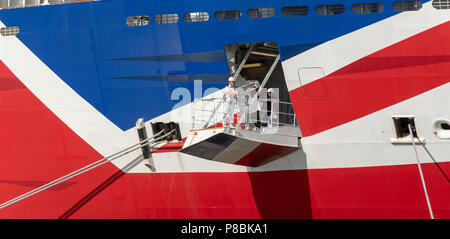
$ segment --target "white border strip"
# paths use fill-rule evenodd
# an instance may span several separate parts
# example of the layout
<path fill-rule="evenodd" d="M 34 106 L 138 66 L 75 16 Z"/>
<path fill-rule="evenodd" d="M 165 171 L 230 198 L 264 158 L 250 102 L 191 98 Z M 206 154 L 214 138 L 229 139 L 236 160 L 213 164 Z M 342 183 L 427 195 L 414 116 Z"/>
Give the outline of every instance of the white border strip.
<path fill-rule="evenodd" d="M 430 1 L 417 11 L 413 11 L 403 12 L 335 39 L 308 50 L 283 62 L 283 67 L 287 82 L 288 90 L 291 91 L 301 86 L 297 70 L 301 67 L 322 67 L 325 75 L 326 76 L 356 61 L 380 50 L 441 24 L 450 20 L 449 10 L 438 10 L 433 7 Z M 307 79 L 302 78 L 302 83 L 307 84 L 319 79 L 316 77 L 310 77 Z"/>

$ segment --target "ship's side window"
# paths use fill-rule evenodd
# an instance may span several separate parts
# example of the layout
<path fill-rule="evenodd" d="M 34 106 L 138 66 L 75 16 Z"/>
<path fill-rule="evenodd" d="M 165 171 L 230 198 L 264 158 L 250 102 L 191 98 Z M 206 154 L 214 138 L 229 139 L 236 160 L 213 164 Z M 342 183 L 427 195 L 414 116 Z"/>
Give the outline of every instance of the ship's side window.
<path fill-rule="evenodd" d="M 228 20 L 239 19 L 242 15 L 241 11 L 239 10 L 227 10 L 223 11 L 218 11 L 214 14 L 216 19 L 219 20 Z"/>
<path fill-rule="evenodd" d="M 251 18 L 269 18 L 274 16 L 275 12 L 276 11 L 272 8 L 257 8 L 253 9 L 249 9 L 247 12 L 248 16 Z"/>
<path fill-rule="evenodd" d="M 206 12 L 193 12 L 189 13 L 185 13 L 184 15 L 185 21 L 190 23 L 193 22 L 205 22 L 209 20 L 209 14 Z"/>
<path fill-rule="evenodd" d="M 8 1 L 0 1 L 0 9 L 7 8 L 8 6 Z"/>
<path fill-rule="evenodd" d="M 48 3 L 51 4 L 67 3 L 82 2 L 91 1 L 95 1 L 93 0 L 48 0 Z M 41 2 L 41 4 L 45 2 L 44 0 L 40 0 Z"/>
<path fill-rule="evenodd" d="M 435 8 L 440 10 L 443 9 L 450 9 L 450 0 L 433 0 L 432 5 Z"/>
<path fill-rule="evenodd" d="M 329 5 L 320 5 L 316 6 L 316 10 L 317 14 L 322 15 L 336 15 L 344 13 L 345 9 L 345 6 L 341 4 L 331 4 Z"/>
<path fill-rule="evenodd" d="M 93 0 L 0 0 L 0 9 L 14 8 L 27 7 L 34 6 L 38 6 L 46 4 L 56 4 L 67 3 L 84 2 L 95 1 Z"/>
<path fill-rule="evenodd" d="M 177 23 L 179 19 L 177 14 L 160 14 L 155 16 L 155 22 L 158 24 L 168 24 Z"/>
<path fill-rule="evenodd" d="M 15 26 L 11 27 L 4 27 L 0 28 L 0 34 L 3 36 L 16 36 L 20 31 L 19 27 Z"/>
<path fill-rule="evenodd" d="M 282 15 L 290 17 L 293 16 L 304 16 L 308 14 L 309 10 L 307 6 L 294 6 L 290 7 L 283 7 L 281 10 Z"/>
<path fill-rule="evenodd" d="M 148 16 L 131 16 L 126 19 L 127 26 L 144 26 L 148 25 L 150 20 Z"/>
<path fill-rule="evenodd" d="M 44 0 L 25 0 L 24 3 L 25 6 L 36 6 L 44 3 Z"/>
<path fill-rule="evenodd" d="M 360 4 L 353 4 L 352 6 L 352 10 L 353 12 L 358 14 L 371 13 L 379 13 L 384 11 L 384 4 L 382 3 L 362 3 Z"/>
<path fill-rule="evenodd" d="M 50 4 L 65 3 L 81 2 L 92 1 L 96 1 L 94 0 L 48 0 L 49 5 Z M 43 2 L 44 4 L 44 0 L 40 0 L 42 5 Z"/>
<path fill-rule="evenodd" d="M 23 1 L 21 0 L 9 0 L 9 7 L 18 7 L 23 6 Z"/>
<path fill-rule="evenodd" d="M 419 0 L 407 0 L 405 1 L 394 1 L 392 5 L 395 10 L 400 12 L 407 11 L 416 11 L 421 9 L 422 7 L 422 2 Z"/>

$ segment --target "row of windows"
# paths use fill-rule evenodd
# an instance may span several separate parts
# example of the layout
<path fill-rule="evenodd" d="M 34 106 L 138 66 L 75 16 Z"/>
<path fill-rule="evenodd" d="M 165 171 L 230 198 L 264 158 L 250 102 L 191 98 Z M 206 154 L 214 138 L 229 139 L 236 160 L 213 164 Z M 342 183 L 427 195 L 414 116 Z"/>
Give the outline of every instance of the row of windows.
<path fill-rule="evenodd" d="M 0 8 L 12 8 L 26 6 L 33 6 L 45 4 L 54 4 L 93 1 L 94 0 L 0 0 Z M 379 13 L 384 11 L 384 3 L 360 3 L 352 5 L 352 11 L 357 14 L 372 13 Z M 395 10 L 400 12 L 407 11 L 416 11 L 422 9 L 422 2 L 419 0 L 405 0 L 401 1 L 395 1 L 391 4 Z M 320 15 L 335 15 L 345 13 L 345 6 L 341 4 L 331 4 L 329 5 L 318 5 L 315 9 L 316 13 Z M 291 6 L 281 8 L 282 15 L 287 17 L 300 16 L 304 16 L 308 14 L 309 10 L 307 6 Z M 256 8 L 247 10 L 247 15 L 251 18 L 269 18 L 275 16 L 275 10 L 272 8 Z M 228 20 L 241 18 L 242 14 L 240 10 L 215 11 L 214 17 L 218 20 Z M 209 20 L 209 16 L 208 12 L 193 12 L 184 14 L 185 22 L 204 22 Z M 154 16 L 156 24 L 164 24 L 177 23 L 179 19 L 178 14 L 162 14 Z M 149 24 L 150 20 L 149 16 L 133 16 L 127 18 L 126 22 L 130 26 L 144 26 Z M 450 9 L 450 0 L 433 0 L 432 6 L 437 9 Z M 17 35 L 20 31 L 14 27 L 12 28 L 2 28 L 0 34 L 4 36 Z"/>
<path fill-rule="evenodd" d="M 95 0 L 0 0 L 0 9 L 7 8 L 12 8 L 32 6 L 51 4 L 55 4 L 79 2 L 93 1 Z M 355 4 L 351 7 L 354 13 L 376 13 L 381 12 L 385 9 L 383 3 L 363 3 L 359 4 Z M 403 1 L 395 1 L 392 5 L 396 11 L 404 11 L 419 10 L 422 6 L 422 2 L 419 0 L 405 0 Z M 333 4 L 329 5 L 320 5 L 315 8 L 316 12 L 320 15 L 330 15 L 341 14 L 345 11 L 345 7 L 341 4 Z M 258 8 L 254 9 L 250 9 L 247 13 L 250 18 L 265 18 L 274 16 L 275 12 L 274 8 Z M 308 7 L 304 6 L 298 6 L 294 7 L 284 7 L 281 11 L 284 16 L 303 16 L 308 14 Z M 215 17 L 220 20 L 235 19 L 239 19 L 242 14 L 240 10 L 229 10 L 227 11 L 218 11 L 215 13 Z M 437 9 L 450 9 L 450 0 L 433 0 L 432 5 Z M 193 19 L 189 22 L 202 21 L 206 21 L 210 18 L 207 12 L 199 12 L 204 16 L 199 16 Z M 178 14 L 166 14 L 170 18 L 174 18 L 178 19 Z M 161 15 L 159 16 L 163 17 L 165 16 Z"/>
<path fill-rule="evenodd" d="M 13 8 L 36 6 L 50 4 L 55 4 L 68 3 L 79 2 L 94 1 L 92 0 L 0 0 L 0 9 Z"/>
<path fill-rule="evenodd" d="M 384 12 L 384 3 L 377 3 L 361 3 L 352 5 L 352 11 L 357 14 L 376 13 Z M 392 4 L 393 9 L 399 12 L 410 11 L 416 11 L 422 9 L 422 2 L 419 0 L 404 0 L 400 1 L 394 1 Z M 345 12 L 345 6 L 341 4 L 330 4 L 328 5 L 320 5 L 316 6 L 315 11 L 318 15 L 337 15 Z M 307 6 L 291 6 L 281 8 L 281 14 L 286 17 L 305 16 L 309 14 L 309 10 Z M 256 8 L 247 10 L 248 18 L 269 18 L 275 15 L 275 8 Z M 214 17 L 218 20 L 227 20 L 240 19 L 243 13 L 239 10 L 223 10 L 214 12 Z M 184 14 L 184 20 L 189 23 L 194 22 L 203 22 L 208 21 L 210 17 L 208 12 L 193 12 Z M 158 24 L 165 24 L 176 23 L 180 20 L 178 14 L 173 13 L 171 14 L 161 14 L 155 16 L 155 22 Z M 150 20 L 149 16 L 133 16 L 127 18 L 127 24 L 130 26 L 144 26 L 149 24 Z M 435 9 L 450 9 L 450 0 L 433 0 L 432 4 Z"/>

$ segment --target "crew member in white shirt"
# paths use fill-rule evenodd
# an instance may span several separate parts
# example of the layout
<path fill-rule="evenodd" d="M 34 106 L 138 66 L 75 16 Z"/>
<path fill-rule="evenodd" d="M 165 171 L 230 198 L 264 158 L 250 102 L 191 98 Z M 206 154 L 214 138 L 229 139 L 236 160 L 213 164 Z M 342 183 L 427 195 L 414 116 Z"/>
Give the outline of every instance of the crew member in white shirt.
<path fill-rule="evenodd" d="M 237 100 L 238 94 L 239 96 L 238 90 L 234 87 L 235 81 L 236 80 L 232 77 L 231 78 L 230 76 L 228 80 L 229 84 L 225 89 L 225 101 L 224 108 L 225 116 L 223 120 L 223 127 L 227 126 L 231 127 L 233 123 L 234 119 L 234 111 Z"/>

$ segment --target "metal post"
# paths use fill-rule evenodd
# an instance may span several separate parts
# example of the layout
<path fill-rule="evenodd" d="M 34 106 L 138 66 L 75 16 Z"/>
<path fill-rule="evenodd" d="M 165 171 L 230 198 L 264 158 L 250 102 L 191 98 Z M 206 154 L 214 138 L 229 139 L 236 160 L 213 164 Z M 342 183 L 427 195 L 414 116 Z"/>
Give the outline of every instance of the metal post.
<path fill-rule="evenodd" d="M 245 56 L 238 69 L 235 73 L 233 77 L 235 81 L 236 79 L 239 75 L 250 55 L 253 50 L 255 45 L 257 44 L 253 43 L 251 44 L 250 45 L 249 50 L 247 52 Z"/>
<path fill-rule="evenodd" d="M 272 74 L 272 73 L 277 65 L 280 59 L 280 55 L 277 55 L 277 56 L 271 67 L 266 75 L 257 92 L 253 98 L 251 99 L 250 104 L 252 104 L 254 103 L 256 99 L 259 95 L 267 82 Z M 237 123 L 239 124 L 242 123 L 241 121 Z"/>
<path fill-rule="evenodd" d="M 155 168 L 154 162 L 151 156 L 151 148 L 148 142 L 144 143 L 141 143 L 141 148 L 143 157 L 145 164 L 152 167 L 153 168 Z M 147 133 L 144 120 L 143 118 L 139 118 L 136 124 L 139 140 L 140 142 L 148 139 Z"/>
<path fill-rule="evenodd" d="M 213 110 L 213 114 L 214 118 L 213 122 L 215 130 L 213 131 L 216 132 L 217 128 L 217 123 L 216 108 L 216 101 L 214 98 L 213 103 L 213 108 L 214 106 Z"/>

